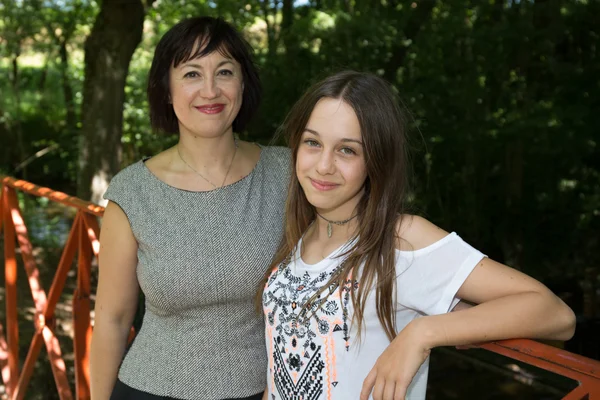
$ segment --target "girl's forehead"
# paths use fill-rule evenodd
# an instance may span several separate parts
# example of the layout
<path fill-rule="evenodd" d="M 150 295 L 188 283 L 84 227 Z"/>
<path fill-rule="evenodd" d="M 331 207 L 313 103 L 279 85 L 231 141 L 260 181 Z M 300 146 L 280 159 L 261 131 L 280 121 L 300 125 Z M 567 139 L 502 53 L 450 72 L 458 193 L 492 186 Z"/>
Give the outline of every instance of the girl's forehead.
<path fill-rule="evenodd" d="M 361 139 L 361 134 L 360 125 L 356 114 L 351 106 L 341 99 L 323 98 L 318 101 L 312 112 L 306 127 L 307 131 L 320 136 L 330 136 L 328 137 L 342 136 L 346 138 Z"/>
<path fill-rule="evenodd" d="M 311 113 L 310 119 L 322 119 L 323 121 L 327 121 L 331 119 L 341 120 L 350 119 L 356 119 L 356 115 L 352 107 L 346 103 L 343 99 L 329 98 L 321 98 L 315 105 Z"/>

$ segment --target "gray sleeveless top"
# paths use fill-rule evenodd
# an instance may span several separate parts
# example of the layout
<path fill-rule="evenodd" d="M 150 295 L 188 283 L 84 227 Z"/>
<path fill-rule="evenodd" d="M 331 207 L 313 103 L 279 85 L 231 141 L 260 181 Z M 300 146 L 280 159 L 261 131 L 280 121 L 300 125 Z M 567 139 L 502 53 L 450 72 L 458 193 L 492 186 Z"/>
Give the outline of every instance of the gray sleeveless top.
<path fill-rule="evenodd" d="M 265 390 L 267 367 L 263 318 L 254 311 L 253 300 L 259 281 L 269 265 L 282 237 L 284 206 L 290 172 L 290 154 L 288 149 L 279 147 L 263 147 L 258 163 L 250 174 L 236 183 L 207 192 L 192 192 L 175 188 L 161 181 L 140 161 L 126 168 L 114 177 L 104 197 L 120 206 L 128 218 L 138 245 L 137 279 L 146 298 L 146 309 L 142 327 L 125 357 L 119 370 L 119 379 L 131 387 L 157 395 L 185 399 L 203 400 L 246 397 Z"/>

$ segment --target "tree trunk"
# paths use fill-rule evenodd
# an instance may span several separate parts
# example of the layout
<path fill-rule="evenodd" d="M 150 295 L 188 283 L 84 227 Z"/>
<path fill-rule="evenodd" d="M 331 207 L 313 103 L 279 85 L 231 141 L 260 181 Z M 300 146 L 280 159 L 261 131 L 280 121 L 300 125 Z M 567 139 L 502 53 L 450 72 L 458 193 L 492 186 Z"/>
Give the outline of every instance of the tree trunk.
<path fill-rule="evenodd" d="M 276 21 L 275 23 L 276 18 L 273 18 L 274 21 L 272 25 L 269 21 L 270 12 L 269 14 L 270 2 L 267 0 L 262 0 L 260 4 L 266 26 L 268 47 L 268 58 L 272 59 L 276 56 L 277 42 L 275 34 L 276 28 L 275 30 Z"/>
<path fill-rule="evenodd" d="M 523 248 L 523 244 L 524 236 L 522 223 L 523 219 L 522 203 L 524 174 L 524 145 L 522 137 L 518 137 L 507 144 L 505 166 L 506 170 L 505 174 L 506 184 L 506 221 L 510 224 L 507 228 L 504 233 L 503 245 L 504 259 L 510 266 L 518 270 L 522 270 Z"/>
<path fill-rule="evenodd" d="M 40 78 L 38 85 L 38 91 L 42 93 L 45 89 L 45 88 L 48 72 L 51 54 L 48 54 L 44 63 Z"/>
<path fill-rule="evenodd" d="M 14 131 L 16 139 L 18 152 L 18 161 L 17 165 L 21 163 L 27 159 L 27 155 L 25 147 L 21 122 L 21 107 L 20 78 L 18 62 L 18 58 L 20 55 L 20 42 L 17 49 L 17 51 L 13 54 L 11 63 L 12 65 L 12 77 L 11 82 L 13 90 L 15 106 L 14 123 L 11 129 Z M 27 178 L 27 170 L 24 166 L 21 173 L 21 177 L 26 180 Z"/>
<path fill-rule="evenodd" d="M 288 65 L 293 65 L 293 61 L 294 61 L 297 54 L 298 46 L 297 38 L 293 36 L 291 31 L 294 21 L 294 9 L 293 0 L 283 0 L 282 12 L 281 33 L 281 37 L 285 48 L 287 60 L 291 63 Z"/>
<path fill-rule="evenodd" d="M 134 51 L 141 40 L 144 17 L 144 6 L 140 0 L 104 0 L 91 32 L 85 43 L 85 77 L 83 90 L 82 119 L 82 131 L 79 160 L 80 171 L 78 185 L 78 196 L 83 199 L 89 199 L 93 202 L 101 203 L 101 197 L 106 189 L 111 178 L 121 168 L 121 145 L 124 93 L 129 64 Z"/>
<path fill-rule="evenodd" d="M 16 88 L 18 87 L 19 79 L 18 58 L 20 55 L 20 49 L 18 52 L 14 54 L 11 61 L 12 69 L 12 78 L 11 82 L 13 87 Z"/>
<path fill-rule="evenodd" d="M 406 26 L 403 28 L 404 38 L 397 38 L 396 43 L 393 49 L 391 58 L 385 63 L 384 70 L 384 78 L 390 82 L 396 82 L 398 69 L 404 64 L 408 49 L 403 43 L 402 39 L 415 41 L 419 33 L 423 27 L 429 20 L 436 1 L 432 0 L 425 0 L 418 2 L 414 2 L 409 11 L 410 15 Z M 395 5 L 393 1 L 391 5 Z"/>
<path fill-rule="evenodd" d="M 353 14 L 354 10 L 353 5 L 351 0 L 343 0 L 342 2 L 344 11 L 348 13 L 349 14 Z"/>
<path fill-rule="evenodd" d="M 73 90 L 69 80 L 69 70 L 68 72 L 69 65 L 67 47 L 66 49 L 67 42 L 66 38 L 61 42 L 59 51 L 61 63 L 60 67 L 63 93 L 66 110 L 66 127 L 70 134 L 73 134 L 76 130 L 77 123 Z"/>

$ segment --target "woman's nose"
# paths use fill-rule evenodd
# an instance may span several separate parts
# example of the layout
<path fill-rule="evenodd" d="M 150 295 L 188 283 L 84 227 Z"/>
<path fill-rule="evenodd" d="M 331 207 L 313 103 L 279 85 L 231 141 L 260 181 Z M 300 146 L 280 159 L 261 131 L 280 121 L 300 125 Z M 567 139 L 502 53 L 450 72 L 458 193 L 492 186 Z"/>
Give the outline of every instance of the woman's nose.
<path fill-rule="evenodd" d="M 201 96 L 207 99 L 213 99 L 219 96 L 220 94 L 220 89 L 217 83 L 214 78 L 209 78 L 211 79 L 205 79 L 202 85 L 201 92 Z"/>

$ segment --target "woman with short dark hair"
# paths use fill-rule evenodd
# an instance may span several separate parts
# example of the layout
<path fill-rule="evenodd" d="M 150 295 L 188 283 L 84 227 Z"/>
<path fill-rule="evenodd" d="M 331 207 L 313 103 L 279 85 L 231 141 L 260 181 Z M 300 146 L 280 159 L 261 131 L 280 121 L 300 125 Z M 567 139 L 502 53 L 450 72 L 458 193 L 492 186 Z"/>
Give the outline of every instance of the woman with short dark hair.
<path fill-rule="evenodd" d="M 235 29 L 221 19 L 203 17 L 183 20 L 164 35 L 157 46 L 149 75 L 148 94 L 153 129 L 180 136 L 175 146 L 126 168 L 114 177 L 105 195 L 108 201 L 100 237 L 101 252 L 91 359 L 92 396 L 94 400 L 116 399 L 260 399 L 265 388 L 266 358 L 263 321 L 253 310 L 252 299 L 265 267 L 269 264 L 282 235 L 283 210 L 289 177 L 290 152 L 284 148 L 264 147 L 238 140 L 233 132 L 241 132 L 256 111 L 261 98 L 261 86 L 250 47 Z M 142 327 L 124 358 L 127 338 L 136 310 L 140 287 L 146 297 L 146 309 Z"/>
<path fill-rule="evenodd" d="M 147 90 L 150 112 L 150 119 L 154 129 L 171 134 L 179 133 L 179 121 L 170 101 L 170 91 L 169 78 L 171 69 L 216 52 L 220 54 L 225 58 L 232 58 L 238 63 L 242 76 L 243 89 L 241 106 L 232 124 L 233 132 L 241 132 L 258 109 L 261 98 L 262 89 L 257 69 L 253 61 L 252 49 L 236 30 L 223 20 L 209 17 L 200 17 L 184 20 L 167 32 L 156 47 L 154 59 L 149 73 Z"/>

